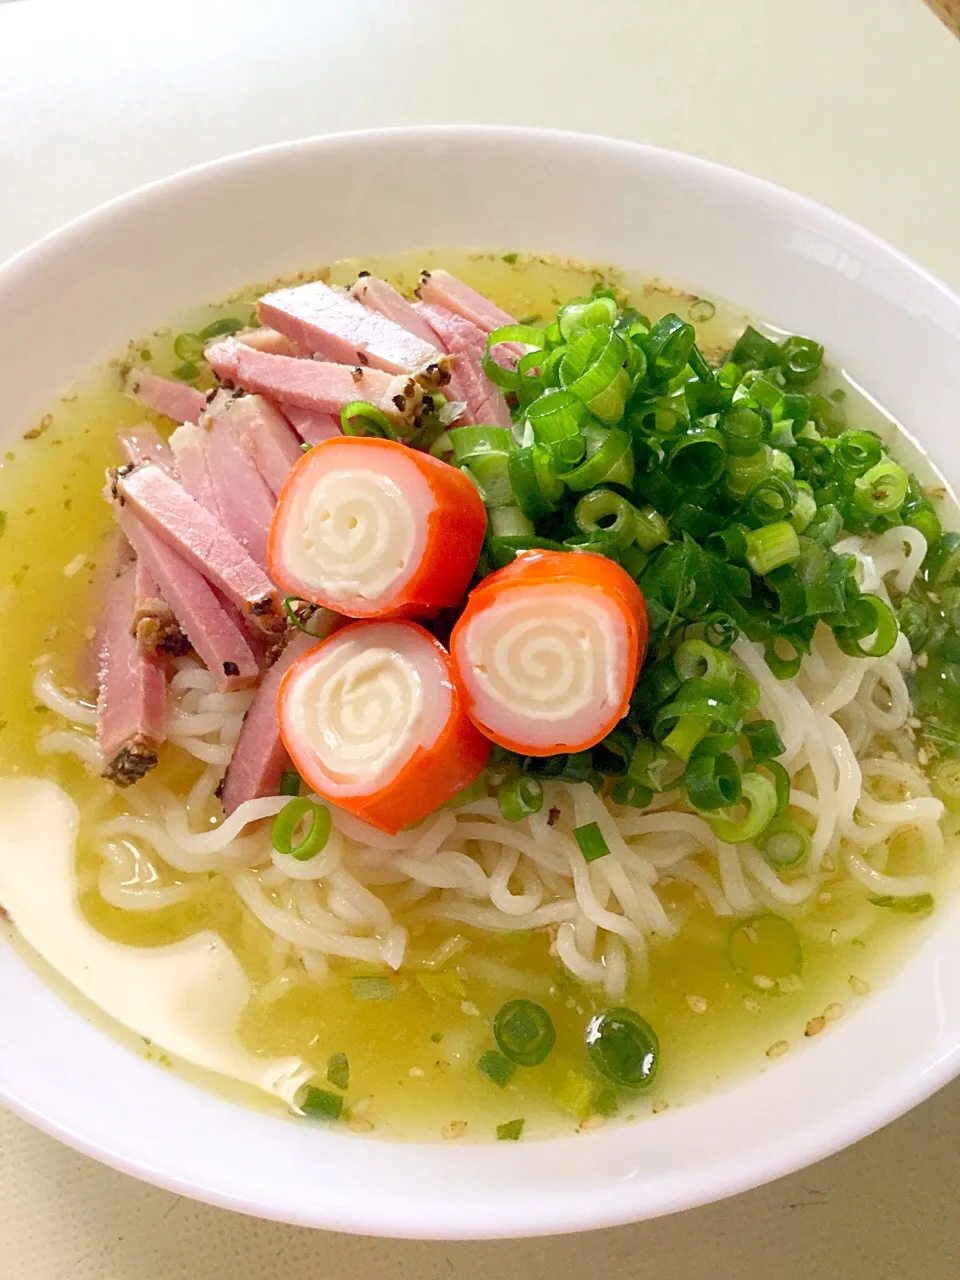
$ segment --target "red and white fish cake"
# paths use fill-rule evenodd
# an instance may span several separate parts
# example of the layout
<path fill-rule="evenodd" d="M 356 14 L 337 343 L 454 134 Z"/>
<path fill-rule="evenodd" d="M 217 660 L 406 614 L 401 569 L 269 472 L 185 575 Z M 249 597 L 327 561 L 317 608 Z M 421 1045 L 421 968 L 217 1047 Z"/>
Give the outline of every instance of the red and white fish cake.
<path fill-rule="evenodd" d="M 631 577 L 614 561 L 594 553 L 521 551 L 513 563 L 485 578 L 472 593 L 452 632 L 450 649 L 454 676 L 471 720 L 493 741 L 522 755 L 542 756 L 585 750 L 599 742 L 626 714 L 646 648 L 649 624 L 643 595 Z"/>
<path fill-rule="evenodd" d="M 317 794 L 391 834 L 424 818 L 477 778 L 487 762 L 491 745 L 467 718 L 451 676 L 449 654 L 433 636 L 415 622 L 380 620 L 351 623 L 295 661 L 281 681 L 277 705 L 282 740 L 298 773 Z"/>
<path fill-rule="evenodd" d="M 309 450 L 293 468 L 281 493 L 267 546 L 270 575 L 287 593 L 354 618 L 428 617 L 461 601 L 477 564 L 486 528 L 486 510 L 472 482 L 456 468 L 402 444 L 374 437 L 344 437 L 328 440 Z"/>

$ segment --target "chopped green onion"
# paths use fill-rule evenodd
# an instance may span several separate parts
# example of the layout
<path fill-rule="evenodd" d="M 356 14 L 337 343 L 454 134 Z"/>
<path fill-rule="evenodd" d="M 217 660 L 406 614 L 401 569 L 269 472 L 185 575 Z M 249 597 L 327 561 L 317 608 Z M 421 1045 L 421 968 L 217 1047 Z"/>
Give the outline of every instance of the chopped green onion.
<path fill-rule="evenodd" d="M 653 378 L 659 381 L 665 381 L 679 374 L 687 365 L 695 340 L 695 328 L 674 313 L 669 313 L 654 323 L 643 341 L 648 363 L 648 371 Z"/>
<path fill-rule="evenodd" d="M 285 596 L 282 602 L 285 614 L 290 622 L 298 629 L 304 633 L 318 640 L 325 638 L 329 630 L 329 625 L 332 615 L 326 610 L 318 606 L 294 596 Z M 312 629 L 310 624 L 315 616 L 319 616 L 321 628 L 319 632 Z"/>
<path fill-rule="evenodd" d="M 489 510 L 489 532 L 491 536 L 501 540 L 510 539 L 519 539 L 518 548 L 539 545 L 533 534 L 534 525 L 517 506 L 505 506 Z"/>
<path fill-rule="evenodd" d="M 682 643 L 674 653 L 674 666 L 680 679 L 685 681 L 695 677 L 732 686 L 737 674 L 737 668 L 732 658 L 724 650 L 716 648 L 702 640 L 692 639 Z"/>
<path fill-rule="evenodd" d="M 674 444 L 667 456 L 666 463 L 668 477 L 679 487 L 701 489 L 711 487 L 725 473 L 726 449 L 723 436 L 715 430 L 697 429 L 689 431 Z"/>
<path fill-rule="evenodd" d="M 854 502 L 874 516 L 891 513 L 900 507 L 907 495 L 908 477 L 904 469 L 890 459 L 885 459 L 871 468 L 856 480 L 854 488 Z"/>
<path fill-rule="evenodd" d="M 396 995 L 396 990 L 389 980 L 381 977 L 365 977 L 353 977 L 351 984 L 353 997 L 357 1000 L 372 1001 L 381 1001 L 394 999 Z"/>
<path fill-rule="evenodd" d="M 896 617 L 889 605 L 878 597 L 870 594 L 864 594 L 859 597 L 841 625 L 834 625 L 834 635 L 840 648 L 850 656 L 883 657 L 893 649 L 898 633 Z M 869 645 L 862 645 L 863 640 L 872 640 Z"/>
<path fill-rule="evenodd" d="M 712 647 L 726 651 L 731 647 L 739 635 L 740 629 L 736 622 L 729 614 L 719 611 L 705 618 L 703 622 L 704 638 Z"/>
<path fill-rule="evenodd" d="M 753 757 L 759 759 L 765 759 L 778 756 L 784 753 L 785 747 L 774 722 L 768 719 L 761 719 L 745 724 L 741 730 Z"/>
<path fill-rule="evenodd" d="M 774 984 L 784 979 L 797 977 L 802 972 L 803 952 L 799 936 L 793 926 L 784 918 L 773 913 L 762 913 L 743 920 L 734 927 L 728 941 L 728 957 L 733 968 L 747 977 L 761 989 L 768 989 L 765 983 L 757 980 L 764 979 Z"/>
<path fill-rule="evenodd" d="M 505 1087 L 515 1073 L 516 1069 L 516 1064 L 500 1053 L 495 1050 L 487 1050 L 481 1056 L 477 1064 L 478 1070 L 489 1080 L 500 1087 Z"/>
<path fill-rule="evenodd" d="M 751 368 L 769 368 L 778 366 L 783 358 L 783 351 L 779 346 L 752 326 L 748 325 L 738 340 L 730 356 L 730 360 L 744 369 Z"/>
<path fill-rule="evenodd" d="M 586 460 L 573 470 L 563 474 L 563 483 L 569 489 L 582 492 L 601 484 L 615 484 L 627 487 L 632 483 L 634 472 L 634 463 L 630 437 L 618 428 L 592 428 L 588 426 L 583 431 L 587 454 Z"/>
<path fill-rule="evenodd" d="M 740 804 L 746 808 L 746 814 L 738 820 L 729 814 L 710 818 L 711 825 L 718 838 L 726 843 L 735 844 L 754 841 L 775 815 L 778 799 L 775 784 L 758 772 L 742 774 Z"/>
<path fill-rule="evenodd" d="M 308 861 L 321 852 L 328 842 L 333 827 L 329 807 L 314 804 L 308 797 L 294 798 L 277 814 L 272 827 L 272 845 L 279 854 L 293 857 L 296 861 Z M 296 830 L 309 817 L 310 825 L 305 835 L 297 844 L 293 843 Z"/>
<path fill-rule="evenodd" d="M 748 565 L 756 573 L 762 576 L 783 565 L 791 563 L 799 557 L 800 549 L 797 533 L 793 526 L 785 521 L 778 521 L 754 530 L 750 530 L 744 535 L 746 546 L 745 558 Z"/>
<path fill-rule="evenodd" d="M 900 896 L 888 895 L 872 896 L 868 899 L 872 905 L 889 909 L 895 913 L 904 914 L 929 914 L 933 910 L 935 903 L 934 896 L 930 892 L 917 895 L 909 896 Z"/>
<path fill-rule="evenodd" d="M 623 806 L 644 809 L 652 802 L 654 792 L 651 788 L 629 777 L 615 779 L 612 783 L 610 790 L 610 798 L 613 803 Z"/>
<path fill-rule="evenodd" d="M 649 505 L 634 511 L 634 537 L 637 544 L 645 551 L 651 551 L 660 545 L 669 541 L 670 533 L 666 522 L 653 506 Z"/>
<path fill-rule="evenodd" d="M 246 327 L 245 321 L 236 318 L 226 317 L 212 322 L 199 331 L 199 338 L 205 341 L 220 337 L 234 334 Z"/>
<path fill-rule="evenodd" d="M 778 869 L 788 869 L 796 867 L 806 860 L 811 850 L 811 837 L 809 831 L 799 822 L 788 813 L 773 818 L 764 831 L 757 836 L 755 842 L 758 849 L 768 863 Z"/>
<path fill-rule="evenodd" d="M 746 506 L 750 517 L 764 525 L 787 520 L 791 514 L 797 495 L 795 485 L 784 475 L 772 472 L 754 482 L 746 495 Z"/>
<path fill-rule="evenodd" d="M 514 1064 L 526 1067 L 533 1067 L 543 1062 L 554 1047 L 556 1036 L 554 1025 L 548 1013 L 541 1005 L 526 999 L 514 999 L 504 1004 L 497 1014 L 493 1024 L 494 1035 L 501 1052 Z"/>
<path fill-rule="evenodd" d="M 605 295 L 595 297 L 575 299 L 561 308 L 557 313 L 557 321 L 561 337 L 567 342 L 573 342 L 589 330 L 601 326 L 612 326 L 617 321 L 618 311 L 615 299 Z"/>
<path fill-rule="evenodd" d="M 579 398 L 597 420 L 608 424 L 619 421 L 622 416 L 630 386 L 629 376 L 624 367 L 628 354 L 624 340 L 613 329 L 593 328 L 568 345 L 557 367 L 560 384 Z"/>
<path fill-rule="evenodd" d="M 595 489 L 579 500 L 573 514 L 575 523 L 581 531 L 589 537 L 603 534 L 608 536 L 612 547 L 622 549 L 634 541 L 637 531 L 637 511 L 629 501 L 613 490 Z"/>
<path fill-rule="evenodd" d="M 849 431 L 844 433 L 837 439 L 834 456 L 839 467 L 858 476 L 863 474 L 882 460 L 883 448 L 881 441 L 870 431 Z"/>
<path fill-rule="evenodd" d="M 377 406 L 362 400 L 356 400 L 344 406 L 340 415 L 341 427 L 344 435 L 351 436 L 367 435 L 394 440 L 398 439 L 397 431 L 384 412 Z"/>
<path fill-rule="evenodd" d="M 580 425 L 587 411 L 582 402 L 569 391 L 560 389 L 549 389 L 526 409 L 526 423 L 530 430 L 533 440 L 548 447 L 559 462 L 568 469 L 577 465 L 584 456 L 586 448 Z"/>
<path fill-rule="evenodd" d="M 289 771 L 284 771 L 281 775 L 279 790 L 279 795 L 295 797 L 299 796 L 302 779 L 297 771 L 293 770 Z"/>
<path fill-rule="evenodd" d="M 195 364 L 203 360 L 204 352 L 204 343 L 201 334 L 185 332 L 178 335 L 174 340 L 173 346 L 174 354 L 182 361 Z"/>
<path fill-rule="evenodd" d="M 179 380 L 190 383 L 197 381 L 200 377 L 201 371 L 198 365 L 193 362 L 185 362 L 173 370 L 173 376 Z"/>
<path fill-rule="evenodd" d="M 608 855 L 610 851 L 597 822 L 591 822 L 574 828 L 573 835 L 581 852 L 588 863 Z"/>
<path fill-rule="evenodd" d="M 960 571 L 960 534 L 949 532 L 943 534 L 938 544 L 930 548 L 925 564 L 928 578 L 934 588 L 939 589 L 951 583 Z"/>
<path fill-rule="evenodd" d="M 522 375 L 514 369 L 507 368 L 496 361 L 492 353 L 502 343 L 520 343 L 536 349 L 544 348 L 546 341 L 546 330 L 537 327 L 511 324 L 497 329 L 489 335 L 481 362 L 484 372 L 496 385 L 508 391 L 515 390 L 519 387 Z"/>
<path fill-rule="evenodd" d="M 564 483 L 553 470 L 551 451 L 544 445 L 535 443 L 519 449 L 509 455 L 507 472 L 509 483 L 518 506 L 527 518 L 534 521 L 548 515 L 557 509 L 564 492 Z"/>
<path fill-rule="evenodd" d="M 504 819 L 511 822 L 518 822 L 529 815 L 539 812 L 543 804 L 543 785 L 536 777 L 522 776 L 503 782 L 500 786 L 497 795 L 499 811 Z"/>
<path fill-rule="evenodd" d="M 621 1087 L 637 1089 L 649 1086 L 658 1070 L 660 1051 L 659 1040 L 652 1027 L 635 1011 L 626 1007 L 615 1007 L 591 1018 L 586 1031 L 587 1050 L 593 1063 L 600 1073 Z"/>
<path fill-rule="evenodd" d="M 496 1136 L 498 1141 L 518 1141 L 522 1134 L 525 1122 L 523 1118 L 519 1118 L 508 1122 L 501 1124 L 496 1127 Z"/>
<path fill-rule="evenodd" d="M 716 307 L 711 301 L 701 298 L 695 298 L 688 309 L 688 315 L 690 320 L 697 324 L 707 323 L 713 318 L 716 312 Z"/>
<path fill-rule="evenodd" d="M 722 415 L 719 422 L 719 429 L 725 440 L 728 453 L 735 456 L 751 457 L 755 455 L 769 433 L 769 423 L 757 410 L 743 404 L 733 406 Z"/>
<path fill-rule="evenodd" d="M 687 764 L 683 780 L 689 801 L 699 811 L 708 812 L 736 804 L 740 800 L 742 787 L 740 771 L 733 757 L 725 752 L 714 754 L 694 754 Z"/>
<path fill-rule="evenodd" d="M 330 1056 L 327 1065 L 326 1078 L 329 1083 L 342 1090 L 346 1090 L 349 1086 L 350 1074 L 349 1062 L 346 1053 L 337 1053 Z"/>
<path fill-rule="evenodd" d="M 780 365 L 785 382 L 793 386 L 803 386 L 815 379 L 820 370 L 824 354 L 824 348 L 813 340 L 798 336 L 790 336 L 781 345 L 781 356 Z"/>
<path fill-rule="evenodd" d="M 344 1103 L 342 1096 L 313 1086 L 307 1086 L 303 1091 L 298 1104 L 299 1110 L 305 1115 L 313 1119 L 336 1120 L 340 1119 L 343 1113 Z"/>

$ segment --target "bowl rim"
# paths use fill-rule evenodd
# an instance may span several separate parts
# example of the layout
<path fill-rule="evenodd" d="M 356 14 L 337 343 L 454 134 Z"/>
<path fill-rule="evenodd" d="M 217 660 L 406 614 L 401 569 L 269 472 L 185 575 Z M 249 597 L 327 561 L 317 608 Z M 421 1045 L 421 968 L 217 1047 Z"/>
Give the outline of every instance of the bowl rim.
<path fill-rule="evenodd" d="M 628 1186 L 601 1209 L 594 1200 L 579 1210 L 571 1199 L 547 1206 L 540 1200 L 536 1219 L 522 1229 L 490 1222 L 479 1231 L 476 1217 L 429 1226 L 427 1213 L 408 1227 L 387 1209 L 371 1203 L 346 1211 L 319 1204 L 314 1214 L 287 1212 L 280 1200 L 252 1202 L 223 1187 L 199 1183 L 186 1173 L 156 1167 L 145 1153 L 106 1144 L 84 1130 L 84 1122 L 68 1123 L 47 1112 L 41 1085 L 35 1092 L 10 1090 L 0 1073 L 0 1102 L 37 1128 L 83 1154 L 154 1185 L 223 1208 L 305 1226 L 396 1238 L 485 1239 L 556 1234 L 618 1225 L 693 1208 L 738 1194 L 801 1169 L 860 1140 L 919 1104 L 960 1073 L 960 1033 L 950 1051 L 931 1058 L 912 1076 L 863 1094 L 826 1136 L 817 1125 L 782 1150 L 773 1141 L 756 1150 L 749 1164 L 732 1156 L 713 1165 L 709 1176 L 686 1184 L 675 1176 L 666 1176 L 664 1188 L 652 1203 L 640 1205 Z M 312 154 L 331 148 L 404 141 L 468 139 L 490 143 L 511 140 L 556 147 L 572 144 L 601 147 L 624 158 L 665 163 L 723 184 L 742 197 L 761 196 L 787 204 L 849 233 L 896 262 L 958 309 L 960 294 L 911 257 L 850 218 L 788 188 L 721 163 L 655 145 L 584 132 L 515 125 L 447 124 L 402 126 L 336 132 L 264 145 L 205 161 L 113 197 L 57 227 L 0 263 L 0 292 L 41 263 L 50 253 L 63 251 L 93 226 L 106 225 L 149 206 L 159 193 L 189 195 L 220 176 L 255 167 L 266 158 Z"/>

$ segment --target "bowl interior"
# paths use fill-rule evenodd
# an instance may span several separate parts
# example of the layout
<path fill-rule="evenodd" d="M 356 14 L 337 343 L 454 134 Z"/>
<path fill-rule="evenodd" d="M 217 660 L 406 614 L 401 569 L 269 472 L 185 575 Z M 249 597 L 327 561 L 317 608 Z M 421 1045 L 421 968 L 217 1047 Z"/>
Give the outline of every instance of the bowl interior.
<path fill-rule="evenodd" d="M 643 146 L 538 131 L 455 128 L 352 135 L 291 144 L 205 167 L 117 202 L 48 239 L 0 271 L 0 313 L 18 318 L 5 332 L 0 448 L 58 393 L 121 345 L 191 304 L 226 294 L 242 284 L 348 256 L 438 245 L 549 251 L 645 271 L 731 300 L 791 330 L 812 333 L 928 450 L 952 483 L 960 482 L 960 466 L 949 428 L 960 394 L 960 303 L 946 288 L 865 231 L 794 195 L 719 167 Z M 382 1234 L 436 1237 L 527 1235 L 627 1222 L 714 1199 L 792 1170 L 864 1135 L 932 1092 L 960 1069 L 960 990 L 951 979 L 960 958 L 956 910 L 945 909 L 920 951 L 883 990 L 823 1039 L 750 1081 L 655 1121 L 547 1143 L 468 1148 L 390 1144 L 320 1132 L 244 1110 L 156 1069 L 110 1040 L 49 988 L 9 947 L 0 944 L 4 1029 L 0 1051 L 0 1097 L 47 1130 L 120 1168 L 197 1197 L 290 1222 Z"/>

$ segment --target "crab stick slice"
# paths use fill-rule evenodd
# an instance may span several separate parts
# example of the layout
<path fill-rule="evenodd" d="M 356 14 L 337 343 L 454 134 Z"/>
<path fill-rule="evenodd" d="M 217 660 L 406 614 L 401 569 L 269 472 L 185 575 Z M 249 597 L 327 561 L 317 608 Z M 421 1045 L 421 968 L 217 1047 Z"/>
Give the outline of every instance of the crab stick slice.
<path fill-rule="evenodd" d="M 293 663 L 280 684 L 278 707 L 281 737 L 295 767 L 314 792 L 390 834 L 422 819 L 478 777 L 487 761 L 491 745 L 466 717 L 450 674 L 450 658 L 443 646 L 418 624 L 407 621 L 366 621 L 346 626 Z"/>
<path fill-rule="evenodd" d="M 381 438 L 344 436 L 322 442 L 303 455 L 292 470 L 281 493 L 267 545 L 270 575 L 287 593 L 351 617 L 426 617 L 461 600 L 477 564 L 486 528 L 486 512 L 473 483 L 456 468 L 402 444 Z"/>
<path fill-rule="evenodd" d="M 471 720 L 494 742 L 522 754 L 541 756 L 585 750 L 599 742 L 626 713 L 646 648 L 648 624 L 644 597 L 630 576 L 612 560 L 599 555 L 574 552 L 543 552 L 522 550 L 513 563 L 485 578 L 472 593 L 451 634 L 453 674 Z"/>

